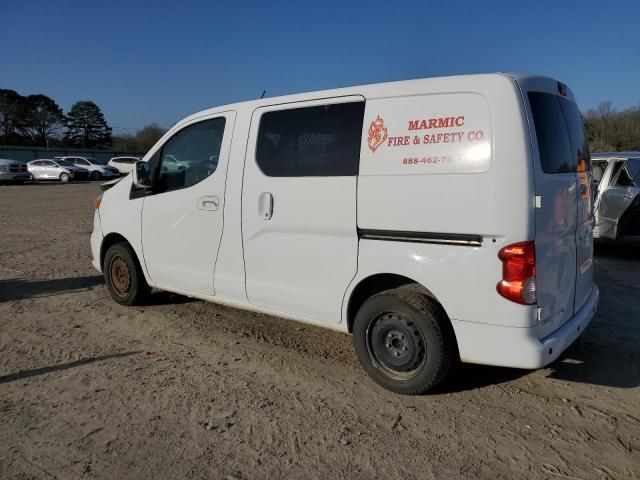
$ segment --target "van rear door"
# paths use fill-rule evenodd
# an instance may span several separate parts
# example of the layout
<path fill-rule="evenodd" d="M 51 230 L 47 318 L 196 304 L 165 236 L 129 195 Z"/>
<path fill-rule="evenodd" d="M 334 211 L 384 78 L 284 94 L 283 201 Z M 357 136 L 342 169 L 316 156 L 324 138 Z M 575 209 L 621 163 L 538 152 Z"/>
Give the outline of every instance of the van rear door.
<path fill-rule="evenodd" d="M 575 103 L 560 95 L 546 91 L 530 91 L 526 94 L 533 122 L 532 133 L 535 161 L 534 165 L 536 194 L 540 199 L 536 209 L 536 231 L 535 235 L 536 257 L 536 278 L 539 313 L 538 336 L 544 337 L 568 321 L 583 304 L 591 290 L 593 273 L 592 260 L 592 233 L 591 176 L 589 170 L 589 156 L 582 128 L 582 121 Z"/>
<path fill-rule="evenodd" d="M 578 205 L 576 240 L 577 267 L 576 272 L 576 288 L 573 313 L 577 313 L 587 300 L 593 287 L 593 238 L 594 216 L 592 187 L 593 183 L 589 150 L 582 117 L 575 103 L 563 98 L 559 97 L 571 143 L 573 159 L 577 160 L 578 189 L 577 194 L 577 207 Z"/>

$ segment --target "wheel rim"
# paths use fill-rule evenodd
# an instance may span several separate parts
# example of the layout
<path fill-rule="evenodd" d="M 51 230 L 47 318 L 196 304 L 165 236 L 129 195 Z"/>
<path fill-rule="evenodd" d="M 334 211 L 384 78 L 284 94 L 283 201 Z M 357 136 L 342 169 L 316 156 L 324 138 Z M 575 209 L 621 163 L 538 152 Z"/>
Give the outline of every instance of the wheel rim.
<path fill-rule="evenodd" d="M 121 256 L 115 256 L 111 259 L 109 268 L 110 274 L 110 282 L 113 289 L 119 296 L 126 296 L 129 292 L 131 285 L 131 273 L 128 264 Z"/>
<path fill-rule="evenodd" d="M 69 177 L 68 176 L 67 174 L 62 174 L 60 178 L 61 181 L 63 182 L 67 182 Z"/>
<path fill-rule="evenodd" d="M 426 363 L 427 353 L 426 345 L 423 335 L 413 321 L 403 314 L 396 312 L 386 312 L 374 318 L 367 329 L 366 334 L 368 352 L 373 364 L 391 378 L 399 380 L 407 380 L 417 375 Z"/>

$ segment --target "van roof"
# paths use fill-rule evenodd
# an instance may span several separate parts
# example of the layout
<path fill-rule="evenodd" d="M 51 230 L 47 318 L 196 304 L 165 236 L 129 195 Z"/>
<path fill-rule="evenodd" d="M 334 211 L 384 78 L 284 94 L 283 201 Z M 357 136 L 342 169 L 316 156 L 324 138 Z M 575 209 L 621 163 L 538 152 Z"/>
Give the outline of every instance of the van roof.
<path fill-rule="evenodd" d="M 461 88 L 469 89 L 469 84 L 502 81 L 506 78 L 514 79 L 520 83 L 526 80 L 529 84 L 541 81 L 546 83 L 550 81 L 557 82 L 557 80 L 547 77 L 536 75 L 498 72 L 494 73 L 435 77 L 362 85 L 358 85 L 340 88 L 307 92 L 275 97 L 271 97 L 234 103 L 211 108 L 195 113 L 179 121 L 176 125 L 207 115 L 227 110 L 232 110 L 240 108 L 255 108 L 277 104 L 288 103 L 343 96 L 358 95 L 373 97 L 388 96 L 390 90 L 401 90 L 405 95 L 422 94 L 428 91 L 432 92 L 443 91 L 455 91 Z M 573 99 L 573 93 L 568 89 L 568 98 Z"/>

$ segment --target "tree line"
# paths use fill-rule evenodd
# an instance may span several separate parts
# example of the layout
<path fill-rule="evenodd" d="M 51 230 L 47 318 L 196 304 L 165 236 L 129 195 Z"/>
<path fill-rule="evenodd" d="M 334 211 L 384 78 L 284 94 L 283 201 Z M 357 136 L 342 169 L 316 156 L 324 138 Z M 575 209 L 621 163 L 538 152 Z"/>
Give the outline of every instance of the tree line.
<path fill-rule="evenodd" d="M 640 151 L 640 107 L 632 107 L 618 112 L 610 100 L 602 103 L 597 107 L 589 110 L 583 115 L 591 151 Z"/>
<path fill-rule="evenodd" d="M 119 150 L 145 152 L 164 134 L 164 130 L 157 124 L 148 125 L 133 134 L 114 135 L 99 106 L 92 101 L 86 100 L 76 102 L 66 114 L 54 100 L 43 94 L 23 96 L 14 90 L 0 89 L 0 145 L 36 146 L 41 147 L 57 147 L 64 146 L 84 148 L 110 148 Z"/>
<path fill-rule="evenodd" d="M 88 100 L 76 102 L 66 114 L 53 99 L 41 94 L 23 96 L 14 90 L 0 89 L 0 145 L 32 145 L 42 147 L 68 146 L 83 148 L 110 148 L 125 151 L 147 152 L 165 132 L 156 122 L 148 125 L 132 134 L 113 135 L 112 130 L 98 105 Z M 632 107 L 618 112 L 610 100 L 602 103 L 597 107 L 586 111 L 583 115 L 591 151 L 615 151 L 640 150 L 640 107 Z"/>

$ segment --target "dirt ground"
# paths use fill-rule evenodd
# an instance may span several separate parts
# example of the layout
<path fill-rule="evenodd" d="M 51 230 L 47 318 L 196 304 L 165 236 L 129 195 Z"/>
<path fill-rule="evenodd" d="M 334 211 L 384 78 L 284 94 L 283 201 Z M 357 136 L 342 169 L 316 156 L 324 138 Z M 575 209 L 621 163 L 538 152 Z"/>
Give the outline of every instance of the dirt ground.
<path fill-rule="evenodd" d="M 531 371 L 461 365 L 433 395 L 401 397 L 376 386 L 357 364 L 350 337 L 289 321 L 163 293 L 154 294 L 151 306 L 131 308 L 119 306 L 109 298 L 101 276 L 91 267 L 89 241 L 97 184 L 6 186 L 0 188 L 0 479 L 243 478 L 413 478 L 436 479 L 473 478 L 617 479 L 640 478 L 640 249 L 599 246 L 596 257 L 597 281 L 602 293 L 599 313 L 590 327 L 559 361 L 544 369 Z"/>

